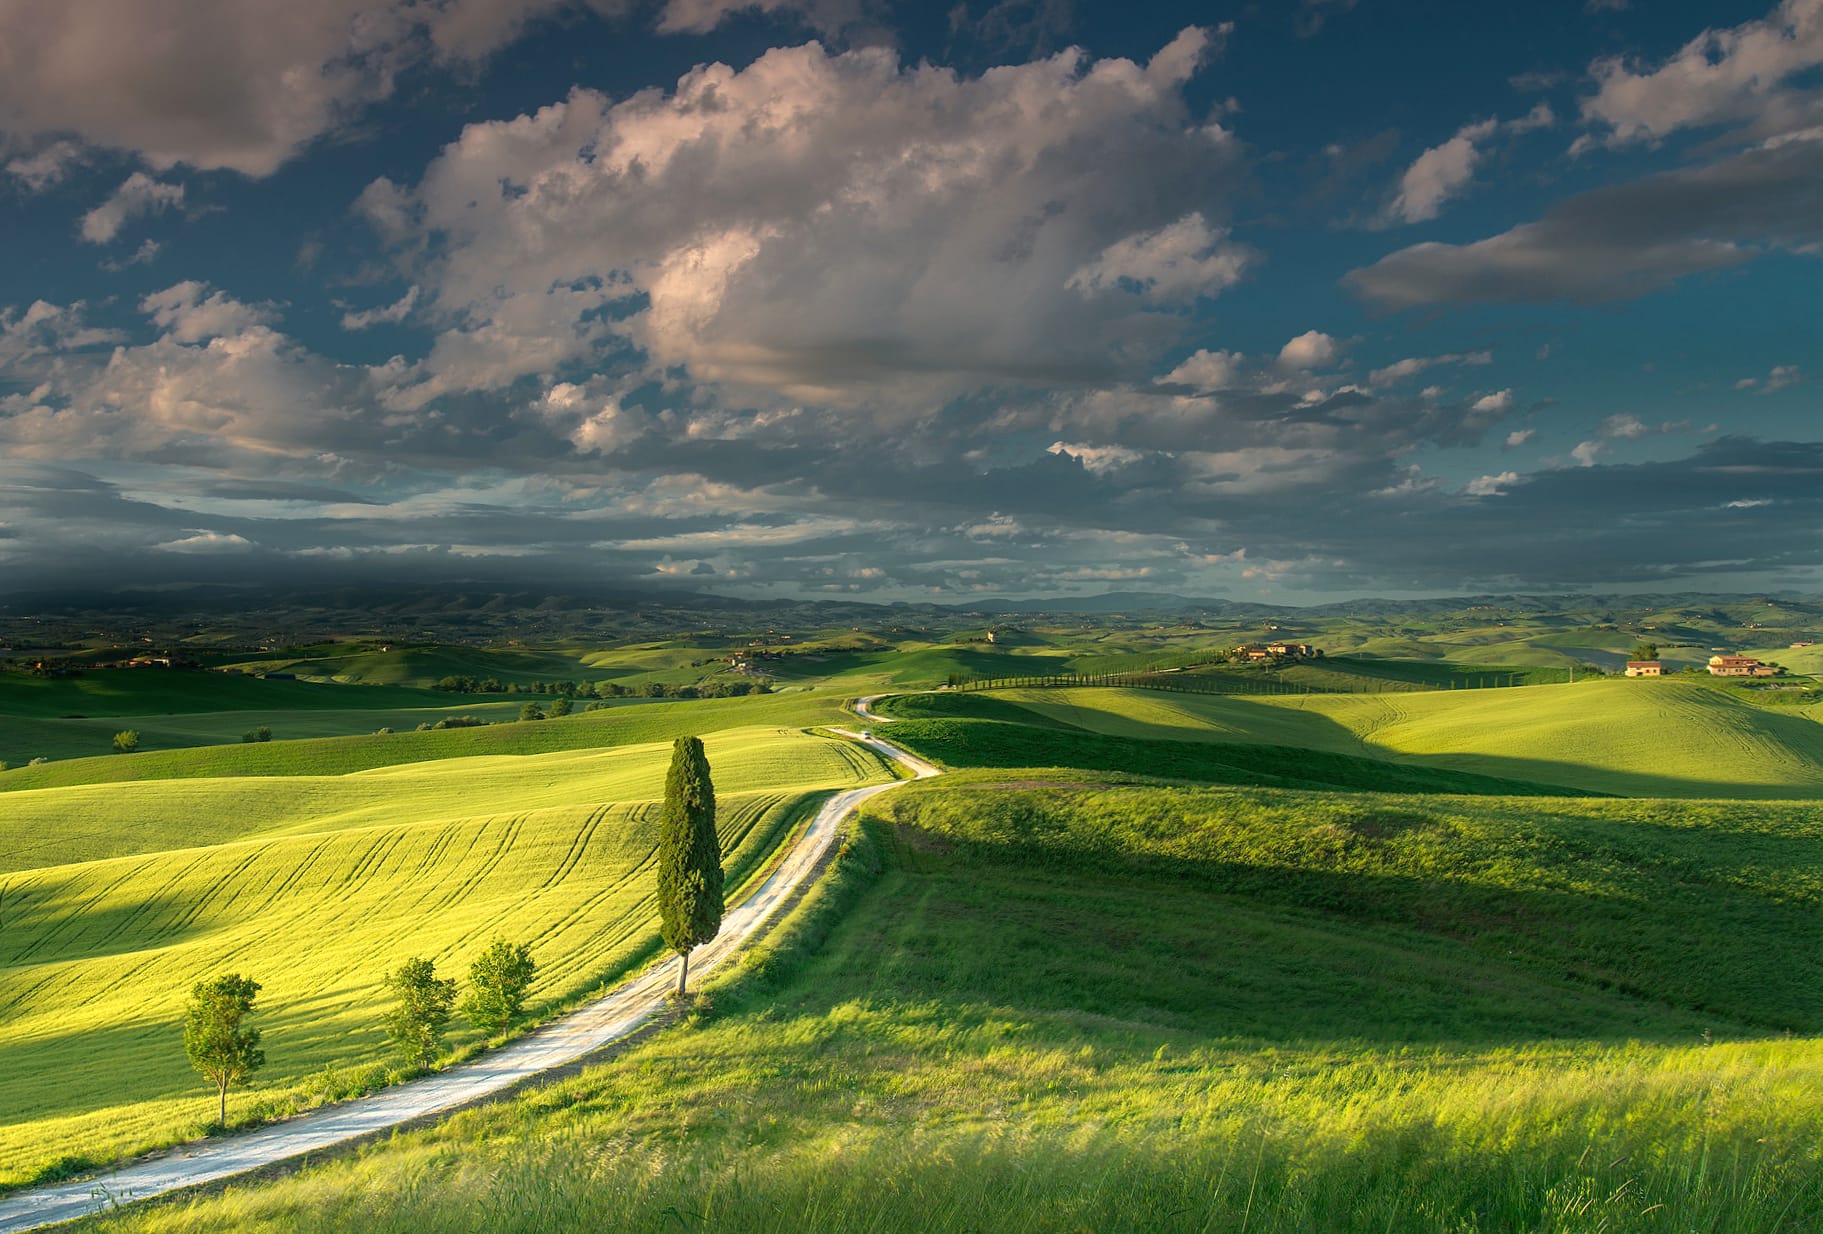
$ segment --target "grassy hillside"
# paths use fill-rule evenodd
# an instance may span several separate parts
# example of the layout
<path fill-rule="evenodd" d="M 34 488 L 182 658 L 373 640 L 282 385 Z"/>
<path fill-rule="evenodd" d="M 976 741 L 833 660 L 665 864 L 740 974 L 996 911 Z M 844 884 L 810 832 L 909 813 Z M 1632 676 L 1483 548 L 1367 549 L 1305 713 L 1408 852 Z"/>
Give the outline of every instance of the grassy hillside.
<path fill-rule="evenodd" d="M 797 728 L 842 721 L 841 694 L 794 693 L 725 699 L 670 702 L 624 702 L 562 719 L 420 733 L 414 732 L 234 745 L 75 759 L 0 773 L 0 791 L 162 779 L 252 776 L 337 775 L 406 763 L 486 755 L 523 755 L 656 741 L 738 727 L 773 726 Z M 283 720 L 275 721 L 275 736 L 284 736 Z"/>
<path fill-rule="evenodd" d="M 91 1229 L 149 1231 L 690 1229 L 756 1231 L 1320 1230 L 1337 1234 L 1605 1231 L 1614 1234 L 1804 1230 L 1823 1224 L 1823 1115 L 1813 1097 L 1823 1077 L 1823 825 L 1807 807 L 1472 802 L 1221 790 L 960 788 L 939 781 L 887 798 L 832 880 L 794 920 L 796 947 L 766 953 L 686 1024 L 582 1076 L 277 1181 L 233 1187 L 225 1195 L 109 1216 Z"/>
<path fill-rule="evenodd" d="M 22 791 L 8 796 L 0 822 L 0 872 L 159 851 L 220 844 L 248 837 L 333 830 L 613 801 L 649 801 L 661 797 L 670 746 L 660 742 L 539 754 L 454 757 L 339 775 L 295 775 L 281 782 L 253 777 L 157 780 Z M 851 745 L 769 727 L 708 733 L 705 744 L 720 781 L 748 790 L 833 786 L 879 770 L 877 759 Z"/>
<path fill-rule="evenodd" d="M 1247 698 L 1101 689 L 997 691 L 993 696 L 1045 722 L 1123 738 L 1272 744 L 1619 795 L 1674 797 L 1798 798 L 1823 796 L 1823 728 L 1809 712 L 1779 712 L 1752 705 L 1730 691 L 1671 680 L 1612 680 L 1522 689 Z M 897 706 L 968 715 L 973 695 L 939 695 Z"/>
<path fill-rule="evenodd" d="M 1571 790 L 1445 769 L 1395 764 L 1380 760 L 1286 746 L 1156 740 L 1095 734 L 992 720 L 906 720 L 893 726 L 892 740 L 919 754 L 951 768 L 1043 769 L 1062 768 L 1218 784 L 1308 788 L 1330 790 L 1511 795 L 1538 795 Z"/>
<path fill-rule="evenodd" d="M 141 669 L 133 670 L 91 670 L 70 678 L 44 678 L 16 672 L 0 672 L 0 714 L 19 717 L 184 715 L 220 711 L 265 711 L 280 712 L 380 708 L 400 709 L 448 704 L 450 697 L 430 690 L 387 687 L 352 691 L 316 682 L 274 680 L 197 671 Z"/>
<path fill-rule="evenodd" d="M 38 865 L 6 877 L 0 953 L 0 1023 L 6 1024 L 6 1067 L 0 1070 L 0 1185 L 19 1182 L 66 1162 L 101 1160 L 194 1133 L 209 1114 L 209 1096 L 184 1059 L 181 1008 L 192 982 L 224 970 L 258 979 L 267 1059 L 256 1099 L 235 1102 L 243 1118 L 285 1110 L 377 1082 L 391 1060 L 380 1030 L 383 973 L 411 955 L 428 955 L 453 976 L 496 934 L 532 943 L 540 966 L 534 1001 L 553 1007 L 657 954 L 657 917 L 650 895 L 657 806 L 661 790 L 669 747 L 650 745 L 594 753 L 445 761 L 335 778 L 271 781 L 177 781 L 21 793 L 9 798 L 0 844 L 10 863 Z M 806 792 L 885 776 L 877 758 L 849 744 L 772 729 L 713 736 L 707 744 L 723 804 L 718 819 L 731 887 L 755 871 L 791 827 Z M 124 848 L 135 855 L 91 859 Z"/>

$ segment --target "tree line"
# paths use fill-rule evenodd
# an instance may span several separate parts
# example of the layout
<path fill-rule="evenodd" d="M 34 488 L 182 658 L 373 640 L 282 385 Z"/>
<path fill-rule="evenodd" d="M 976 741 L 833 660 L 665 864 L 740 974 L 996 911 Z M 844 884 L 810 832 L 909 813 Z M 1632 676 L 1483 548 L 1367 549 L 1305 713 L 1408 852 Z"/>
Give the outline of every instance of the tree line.
<path fill-rule="evenodd" d="M 692 684 L 648 682 L 632 687 L 609 681 L 535 681 L 529 684 L 503 683 L 496 678 L 450 675 L 439 679 L 432 687 L 438 691 L 468 694 L 516 694 L 525 693 L 574 699 L 617 699 L 624 698 L 685 699 L 738 697 L 772 692 L 772 680 L 762 677 L 739 677 L 706 679 Z"/>

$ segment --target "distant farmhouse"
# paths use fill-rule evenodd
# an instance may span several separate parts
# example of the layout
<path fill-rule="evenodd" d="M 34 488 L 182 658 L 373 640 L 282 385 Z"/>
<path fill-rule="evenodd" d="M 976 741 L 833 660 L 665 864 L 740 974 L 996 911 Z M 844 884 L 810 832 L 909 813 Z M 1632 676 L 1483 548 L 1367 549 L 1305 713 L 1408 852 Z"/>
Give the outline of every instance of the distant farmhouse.
<path fill-rule="evenodd" d="M 1720 654 L 1711 656 L 1708 662 L 1708 671 L 1711 675 L 1729 677 L 1767 677 L 1779 675 L 1783 670 L 1776 666 L 1765 664 L 1753 657 L 1735 655 Z"/>
<path fill-rule="evenodd" d="M 1313 645 L 1305 643 L 1296 643 L 1279 641 L 1263 645 L 1243 645 L 1235 649 L 1236 654 L 1250 661 L 1261 661 L 1280 658 L 1310 658 L 1321 654 Z"/>
<path fill-rule="evenodd" d="M 1663 663 L 1659 660 L 1629 660 L 1626 667 L 1626 677 L 1658 677 L 1663 675 Z"/>

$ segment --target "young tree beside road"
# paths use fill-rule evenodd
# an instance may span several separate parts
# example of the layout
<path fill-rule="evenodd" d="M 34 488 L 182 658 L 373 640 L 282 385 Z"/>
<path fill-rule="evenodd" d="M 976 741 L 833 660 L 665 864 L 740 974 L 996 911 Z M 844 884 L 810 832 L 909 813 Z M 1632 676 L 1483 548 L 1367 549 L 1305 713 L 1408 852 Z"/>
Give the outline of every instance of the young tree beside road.
<path fill-rule="evenodd" d="M 226 1126 L 226 1094 L 230 1086 L 243 1081 L 264 1063 L 264 1054 L 258 1047 L 261 1031 L 244 1025 L 261 984 L 231 973 L 194 985 L 186 1011 L 184 1037 L 185 1047 L 193 1068 L 217 1084 L 219 1100 L 219 1124 Z"/>
<path fill-rule="evenodd" d="M 471 989 L 462 1001 L 461 1010 L 470 1021 L 493 1035 L 504 1032 L 522 1013 L 526 992 L 537 969 L 528 945 L 508 943 L 504 938 L 496 938 L 485 952 L 472 963 L 469 972 Z"/>
<path fill-rule="evenodd" d="M 397 995 L 398 1003 L 384 1018 L 389 1038 L 397 1045 L 408 1062 L 416 1067 L 426 1066 L 440 1054 L 442 1049 L 441 1035 L 451 1016 L 456 997 L 456 981 L 436 978 L 433 960 L 413 957 L 387 976 L 385 985 Z"/>

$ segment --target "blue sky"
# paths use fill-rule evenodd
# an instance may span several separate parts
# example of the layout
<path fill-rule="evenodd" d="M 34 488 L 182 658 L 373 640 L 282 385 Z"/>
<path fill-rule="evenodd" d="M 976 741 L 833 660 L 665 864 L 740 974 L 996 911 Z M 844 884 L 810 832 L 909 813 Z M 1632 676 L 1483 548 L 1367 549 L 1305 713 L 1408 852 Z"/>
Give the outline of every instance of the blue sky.
<path fill-rule="evenodd" d="M 1823 0 L 1747 4 L 1577 0 L 1498 6 L 1358 0 L 1263 4 L 826 0 L 183 0 L 22 1 L 0 16 L 0 567 L 18 590 L 214 581 L 494 581 L 679 585 L 732 594 L 906 599 L 1156 590 L 1301 602 L 1360 595 L 1553 589 L 1817 590 L 1823 558 L 1823 446 L 1816 425 L 1823 213 Z"/>

